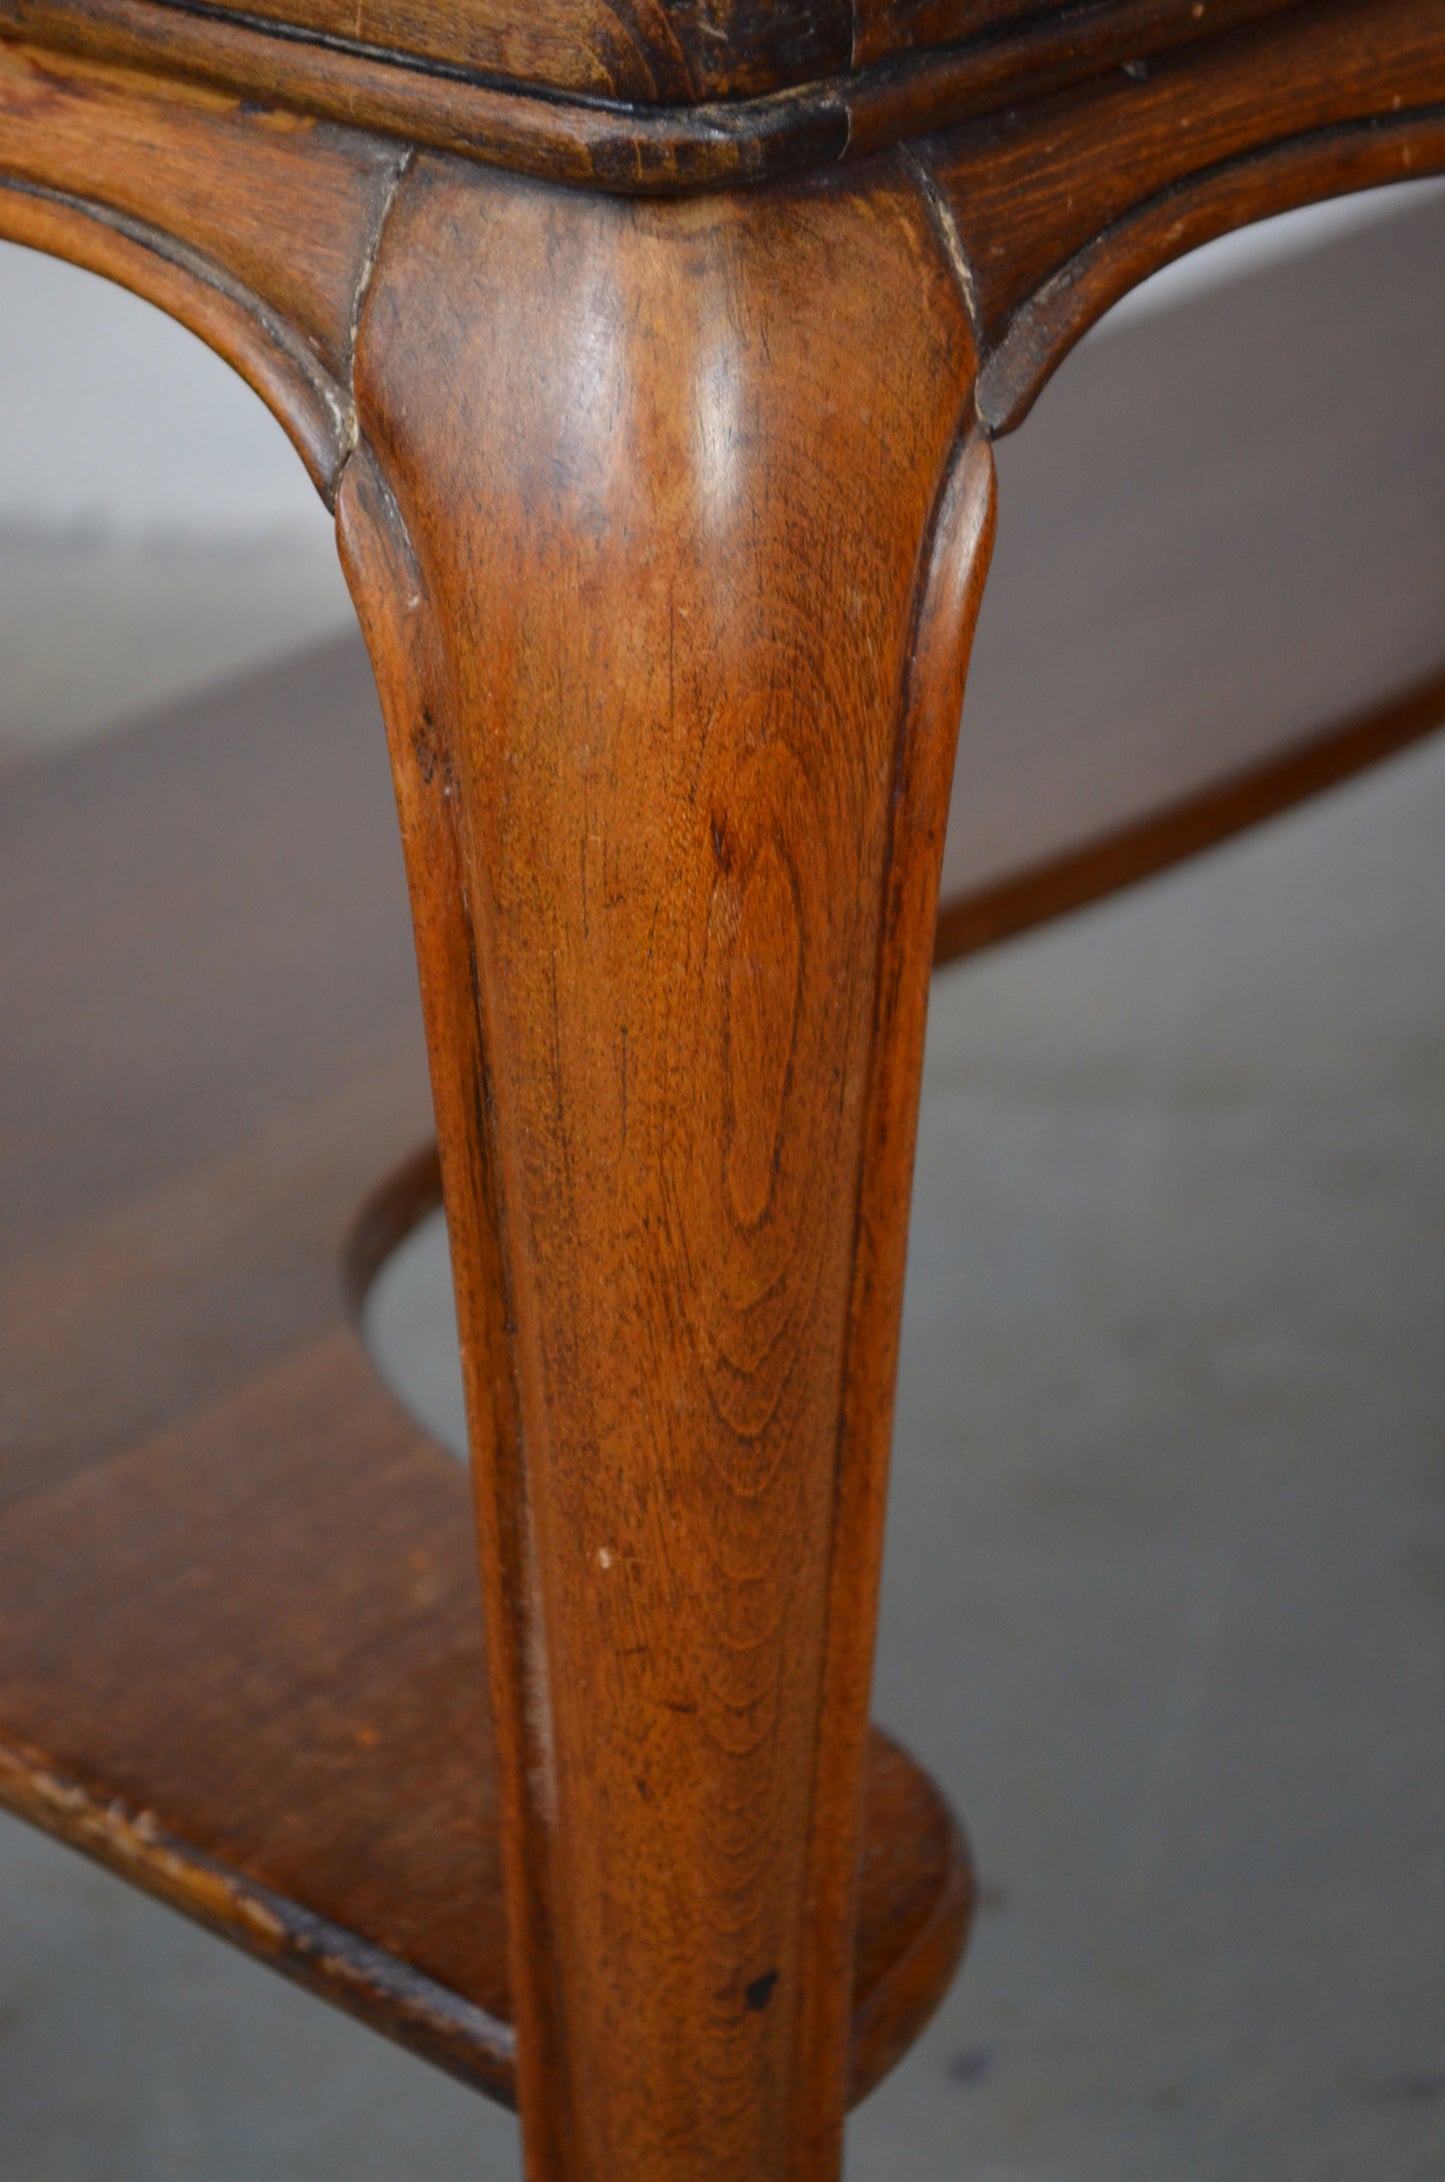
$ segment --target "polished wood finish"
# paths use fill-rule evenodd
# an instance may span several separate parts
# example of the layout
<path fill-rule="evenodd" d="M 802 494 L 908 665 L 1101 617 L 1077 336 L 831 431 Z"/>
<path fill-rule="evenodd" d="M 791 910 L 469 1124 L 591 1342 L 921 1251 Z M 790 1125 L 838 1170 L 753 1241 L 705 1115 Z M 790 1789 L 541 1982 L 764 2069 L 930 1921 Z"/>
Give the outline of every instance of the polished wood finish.
<path fill-rule="evenodd" d="M 349 382 L 357 291 L 407 154 L 399 147 L 186 85 L 0 41 L 0 233 L 104 272 L 160 305 L 228 358 L 281 419 L 327 500 L 356 440 Z"/>
<path fill-rule="evenodd" d="M 374 1196 L 372 1182 L 431 1122 L 406 907 L 380 723 L 364 654 L 335 645 L 84 753 L 10 769 L 0 799 L 0 1005 L 9 1028 L 0 1089 L 0 1416 L 0 1801 L 476 2087 L 511 2102 L 516 2054 L 485 1667 L 465 1476 L 378 1384 L 348 1316 L 383 1258 L 440 1192 L 434 1154 L 409 1163 Z M 908 2045 L 947 1985 L 966 1930 L 971 1891 L 965 1850 L 946 1808 L 913 1761 L 877 1735 L 871 1744 L 849 2047 L 851 2097 L 862 2096 Z"/>
<path fill-rule="evenodd" d="M 594 2174 L 706 2161 L 719 2176 L 801 2175 L 833 2160 L 842 2101 L 862 1753 L 927 958 L 967 636 L 990 527 L 989 456 L 967 433 L 974 353 L 952 277 L 906 171 L 862 189 L 662 207 L 570 201 L 528 182 L 422 161 L 411 171 L 384 241 L 359 332 L 358 413 L 388 497 L 356 466 L 342 487 L 341 532 L 386 706 L 412 881 L 457 1283 L 471 1339 L 464 1343 L 513 1912 L 521 2103 L 538 2172 Z M 628 2022 L 628 2068 L 612 2067 L 618 2019 Z M 449 357 L 441 402 L 430 358 Z"/>
<path fill-rule="evenodd" d="M 1378 764 L 1445 726 L 1445 675 L 1440 673 L 1394 701 L 1329 726 L 1303 744 L 1108 833 L 989 884 L 960 888 L 941 903 L 935 938 L 935 962 L 940 964 L 967 957 L 1145 880 Z"/>
<path fill-rule="evenodd" d="M 1142 47 L 1201 35 L 1243 15 L 1263 16 L 1284 0 L 1145 0 L 1080 11 L 1051 0 L 823 0 L 532 0 L 524 7 L 511 0 L 373 0 L 361 7 L 335 0 L 215 0 L 215 13 L 240 15 L 343 48 L 440 62 L 466 77 L 557 96 L 571 93 L 623 107 L 685 109 L 754 102 L 783 91 L 845 96 L 878 63 L 910 64 L 914 80 L 947 71 L 983 73 L 1000 48 L 1012 57 L 1027 39 L 1053 62 L 1079 73 L 1113 57 L 1121 26 Z"/>
<path fill-rule="evenodd" d="M 1110 304 L 1145 274 L 1202 242 L 1268 212 L 1436 168 L 1445 160 L 1445 21 L 1433 0 L 1324 0 L 1324 4 L 1288 10 L 1280 19 L 1100 79 L 1067 100 L 1048 101 L 962 128 L 918 152 L 961 248 L 986 364 L 980 382 L 980 413 L 991 430 L 1013 429 L 1067 350 Z"/>
<path fill-rule="evenodd" d="M 566 48 L 548 32 L 549 14 L 532 0 L 508 0 L 505 42 L 555 73 L 528 79 L 476 68 L 425 49 L 439 22 L 476 28 L 478 17 L 436 5 L 397 11 L 396 34 L 418 48 L 390 48 L 290 18 L 267 22 L 265 10 L 187 9 L 168 0 L 0 0 L 0 30 L 61 52 L 90 54 L 149 72 L 188 77 L 296 110 L 544 176 L 617 191 L 667 194 L 748 185 L 844 161 L 976 114 L 1005 114 L 1017 104 L 1222 31 L 1298 7 L 1301 0 L 1094 0 L 1094 4 L 1010 7 L 1005 16 L 974 22 L 975 35 L 950 38 L 945 10 L 872 5 L 858 10 L 856 67 L 752 97 L 718 96 L 660 104 L 644 85 L 688 75 L 690 64 L 676 35 L 686 11 L 661 5 L 646 9 L 652 54 L 640 52 L 623 33 L 596 49 L 581 34 L 592 0 L 561 0 L 578 30 Z M 577 78 L 608 73 L 619 54 L 633 63 L 619 71 L 635 88 L 621 97 L 580 89 Z M 783 22 L 785 11 L 748 6 L 733 21 L 738 30 Z M 715 36 L 693 54 L 726 52 Z M 550 0 L 550 24 L 558 22 L 559 0 Z M 334 1 L 313 0 L 319 15 Z"/>
<path fill-rule="evenodd" d="M 477 1936 L 506 1926 L 516 2082 L 532 2182 L 829 2182 L 837 2174 L 852 2049 L 890 2058 L 921 2019 L 961 1932 L 961 1864 L 921 1786 L 886 1823 L 915 1866 L 883 1921 L 891 1964 L 866 1994 L 868 1688 L 927 970 L 972 616 L 990 547 L 989 439 L 1024 415 L 1046 377 L 1113 296 L 1194 240 L 1310 196 L 1445 165 L 1445 19 L 1436 0 L 1098 0 L 1085 7 L 414 0 L 347 19 L 289 0 L 274 22 L 155 0 L 0 0 L 0 230 L 117 276 L 184 318 L 245 373 L 282 418 L 331 501 L 386 720 L 408 878 L 462 1326 L 505 1912 L 458 1910 Z M 136 1441 L 98 1400 L 98 1430 L 122 1469 L 32 1487 L 14 1502 L 18 1572 L 125 1524 L 116 1564 L 189 1596 L 207 1528 L 246 1528 L 234 1452 L 269 1403 L 323 1437 L 323 1417 L 369 1431 L 341 1345 L 279 1360 L 201 1409 L 194 1529 L 167 1537 L 172 1428 L 192 1417 L 193 1364 Z M 425 1590 L 452 1519 L 416 1484 L 424 1569 L 395 1567 L 413 1456 L 381 1431 L 361 1539 L 339 1540 L 301 1651 L 308 1702 L 269 1740 L 222 1672 L 234 1610 L 200 1573 L 200 1700 L 286 1786 L 354 1717 L 355 1690 L 387 1708 L 443 1608 Z M 18 1302 L 48 1359 L 84 1353 L 113 1304 L 92 1258 Z M 23 1661 L 77 1664 L 44 1602 L 19 1621 L 13 1703 L 47 1711 Z M 272 1848 L 211 1806 L 208 1884 Z M 127 1617 L 125 1578 L 86 1579 L 116 1610 L 145 1683 L 159 1670 L 144 1612 Z M 451 1652 L 437 1719 L 482 1705 L 480 1651 Z M 326 1555 L 336 1446 L 317 1454 L 307 1558 Z M 106 1723 L 77 1700 L 52 1815 Z M 348 1630 L 377 1630 L 378 1685 Z"/>
<path fill-rule="evenodd" d="M 936 960 L 974 951 L 1137 881 L 1389 755 L 1445 721 L 1444 418 L 1438 359 L 1445 348 L 1445 192 L 1404 211 L 1104 331 L 1068 361 L 1021 432 L 997 444 L 1001 525 L 974 653 L 943 867 Z"/>
<path fill-rule="evenodd" d="M 736 121 L 739 142 L 757 156 L 679 172 L 672 154 L 654 164 L 643 140 L 607 151 L 589 142 L 533 159 L 514 137 L 395 111 L 345 79 L 344 57 L 319 48 L 305 69 L 293 41 L 266 38 L 252 68 L 229 47 L 230 27 L 151 0 L 85 0 L 93 14 L 51 16 L 31 0 L 0 0 L 0 45 L 9 55 L 0 89 L 0 232 L 67 254 L 139 289 L 190 323 L 248 376 L 297 438 L 315 473 L 331 483 L 355 438 L 345 387 L 334 382 L 337 288 L 351 298 L 346 347 L 389 200 L 416 144 L 432 143 L 611 189 L 715 188 L 756 177 L 772 123 Z M 1231 227 L 1302 202 L 1441 169 L 1445 162 L 1445 27 L 1432 0 L 1312 0 L 1236 29 L 1171 45 L 1064 89 L 1006 81 L 977 118 L 910 144 L 907 153 L 955 263 L 980 345 L 979 412 L 987 431 L 1013 428 L 1066 352 L 1118 295 L 1165 261 Z M 954 110 L 904 106 L 874 126 L 852 115 L 834 152 L 810 142 L 804 162 L 852 156 L 951 119 Z M 198 190 L 205 214 L 192 235 L 197 182 L 217 160 L 229 171 L 226 189 Z M 417 98 L 449 95 L 450 79 L 406 71 Z M 210 65 L 164 44 L 189 22 Z M 1118 31 L 1130 0 L 1096 11 Z M 99 144 L 93 162 L 85 144 L 92 105 Z M 247 207 L 269 201 L 276 217 L 259 223 Z M 295 186 L 300 198 L 286 205 L 270 195 Z M 285 240 L 280 275 L 268 258 Z"/>

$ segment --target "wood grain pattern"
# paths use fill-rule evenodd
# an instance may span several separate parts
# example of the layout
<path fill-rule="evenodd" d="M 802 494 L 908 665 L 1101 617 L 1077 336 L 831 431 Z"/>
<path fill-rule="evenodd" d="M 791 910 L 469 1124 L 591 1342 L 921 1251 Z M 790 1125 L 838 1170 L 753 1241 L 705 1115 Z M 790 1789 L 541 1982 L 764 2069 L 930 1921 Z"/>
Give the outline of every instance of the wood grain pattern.
<path fill-rule="evenodd" d="M 460 1296 L 501 1768 L 516 1829 L 508 1841 L 522 2113 L 537 2174 L 667 2173 L 702 2159 L 716 2176 L 825 2175 L 836 2166 L 845 2041 L 838 1976 L 851 1945 L 862 1745 L 912 1127 L 941 805 L 987 507 L 987 459 L 964 443 L 973 356 L 948 273 L 907 176 L 766 206 L 625 207 L 423 161 L 398 200 L 363 317 L 356 385 L 366 432 L 415 558 L 382 644 L 428 642 L 432 668 L 382 685 L 400 786 L 411 865 Z M 399 528 L 347 484 L 342 501 L 362 615 L 377 615 L 374 534 Z M 629 2023 L 630 2068 L 610 2066 L 617 2020 Z M 870 522 L 839 524 L 866 494 Z"/>
<path fill-rule="evenodd" d="M 408 879 L 462 1332 L 487 1645 L 469 1625 L 457 1479 L 374 1389 L 310 1271 L 332 1191 L 399 1081 L 365 1042 L 306 1087 L 324 1007 L 277 1049 L 278 1080 L 304 1079 L 240 1155 L 172 1166 L 164 1105 L 119 1146 L 99 1212 L 45 1141 L 67 1102 L 22 1125 L 7 1256 L 4 1397 L 21 1428 L 0 1514 L 0 1794 L 502 2096 L 515 2075 L 532 2182 L 834 2182 L 846 2099 L 898 2054 L 942 1989 L 967 1920 L 967 1866 L 950 1820 L 914 1767 L 868 1737 L 867 1704 L 922 1029 L 954 735 L 992 522 L 989 448 L 1105 302 L 1189 242 L 1289 202 L 1445 159 L 1445 18 L 1430 0 L 1099 0 L 1092 6 L 725 7 L 477 2 L 383 0 L 336 36 L 328 0 L 289 0 L 274 23 L 149 0 L 0 0 L 0 229 L 126 280 L 196 327 L 273 402 L 332 502 L 385 713 Z M 46 1024 L 105 1027 L 88 968 L 96 937 L 59 913 L 41 979 Z M 84 1082 L 88 1049 L 59 1036 L 37 1073 Z M 176 1139 L 210 1142 L 189 1055 Z M 1257 779 L 1225 789 L 1229 824 L 1285 789 Z M 193 1638 L 183 1687 L 155 1703 L 185 1617 Z M 1123 861 L 1186 844 L 1171 812 Z M 1033 915 L 1061 896 L 1058 870 L 1026 873 Z M 269 936 L 286 968 L 309 928 L 304 914 Z M 332 807 L 327 782 L 294 820 L 311 833 Z M 352 1252 L 353 1284 L 379 1245 L 375 1218 Z M 160 838 L 189 839 L 164 787 Z M 72 1613 L 66 1576 L 80 1569 L 93 1611 Z"/>
<path fill-rule="evenodd" d="M 1145 876 L 1400 748 L 1445 718 L 1445 412 L 1437 360 L 1445 347 L 1445 193 L 1117 326 L 1071 357 L 1021 431 L 999 444 L 1000 534 L 973 660 L 941 886 L 939 954 L 999 937 Z"/>
<path fill-rule="evenodd" d="M 1039 862 L 980 885 L 950 892 L 939 907 L 934 960 L 941 964 L 972 955 L 1149 878 L 1291 808 L 1406 749 L 1445 726 L 1445 674 L 1433 676 L 1396 699 L 1322 728 L 1302 743 L 1182 799 Z"/>
<path fill-rule="evenodd" d="M 290 431 L 320 488 L 329 493 L 355 439 L 349 380 L 355 306 L 385 210 L 407 155 L 396 146 L 227 94 L 0 41 L 0 234 L 68 256 L 130 286 L 186 323 L 242 371 Z"/>
<path fill-rule="evenodd" d="M 1110 0 L 1105 5 L 1071 6 L 1064 0 L 854 0 L 853 64 L 856 71 L 887 58 L 930 65 L 941 77 L 947 49 L 970 48 L 978 54 L 1026 34 L 1057 51 L 1087 55 L 1093 67 L 1106 66 L 1117 58 L 1113 39 L 1125 29 L 1138 51 L 1207 36 L 1247 12 L 1258 18 L 1293 0 L 1266 0 L 1245 10 L 1208 0 L 1156 0 L 1148 7 L 1129 7 Z"/>
<path fill-rule="evenodd" d="M 10 770 L 0 793 L 0 1010 L 7 1027 L 0 1114 L 0 1802 L 492 2097 L 512 2100 L 515 2062 L 482 1638 L 466 1478 L 379 1386 L 346 1318 L 339 1261 L 346 1245 L 351 1299 L 437 1189 L 435 1155 L 403 1170 L 353 1223 L 377 1172 L 430 1123 L 410 935 L 381 728 L 364 654 L 335 645 L 74 756 Z M 946 1986 L 967 1924 L 968 1859 L 945 1807 L 911 1760 L 881 1737 L 871 1744 L 850 2054 L 851 2095 L 860 2097 L 908 2044 Z"/>
<path fill-rule="evenodd" d="M 1445 18 L 1433 0 L 1324 0 L 1271 21 L 1105 78 L 1084 89 L 958 129 L 917 154 L 938 191 L 961 254 L 985 361 L 980 384 L 980 413 L 991 431 L 1013 428 L 1069 347 L 1117 297 L 1159 265 L 1221 232 L 1294 204 L 1439 168 L 1445 156 Z"/>
<path fill-rule="evenodd" d="M 739 43 L 717 38 L 717 9 L 708 9 L 709 36 L 689 51 L 672 34 L 679 10 L 648 12 L 658 37 L 644 48 L 617 28 L 596 47 L 554 38 L 560 16 L 521 0 L 506 8 L 502 42 L 534 63 L 559 72 L 530 79 L 474 70 L 439 48 L 477 17 L 442 8 L 404 11 L 420 46 L 416 55 L 324 29 L 290 6 L 266 22 L 267 10 L 186 9 L 167 0 L 0 0 L 0 30 L 59 50 L 96 55 L 294 104 L 303 111 L 546 176 L 628 193 L 672 193 L 753 184 L 864 154 L 972 114 L 997 113 L 1051 90 L 1300 4 L 1300 0 L 1117 0 L 959 15 L 964 34 L 943 44 L 917 40 L 904 12 L 871 13 L 858 27 L 859 66 L 750 97 L 716 96 L 717 82 L 755 80 L 770 51 L 800 50 L 777 11 L 751 7 L 732 19 Z M 818 50 L 838 51 L 835 13 L 822 6 L 807 11 L 820 31 Z M 598 92 L 614 70 L 637 88 L 620 99 Z M 690 71 L 704 92 L 699 103 L 678 103 Z M 659 103 L 644 87 L 673 84 L 673 103 Z M 311 0 L 325 14 L 334 0 Z"/>
<path fill-rule="evenodd" d="M 1101 172 L 1098 133 L 1122 121 L 1124 225 L 1080 232 L 1093 246 L 1047 309 L 1078 329 L 1150 266 L 1230 226 L 1297 202 L 1440 164 L 1425 107 L 1438 98 L 1439 17 L 1430 0 L 1315 0 L 1307 9 L 1267 0 L 1209 0 L 1181 15 L 1173 0 L 1116 0 L 1058 24 L 1042 16 L 956 49 L 864 70 L 838 91 L 672 109 L 558 103 L 293 38 L 148 0 L 0 0 L 0 36 L 48 51 L 51 76 L 86 75 L 83 56 L 120 64 L 150 93 L 186 104 L 185 83 L 219 88 L 233 100 L 296 113 L 608 190 L 663 194 L 731 187 L 863 155 L 977 117 L 942 155 L 957 188 L 982 186 L 986 228 L 992 176 L 1010 200 L 1009 162 L 1039 160 L 1039 203 L 1061 192 L 1050 163 L 1071 145 L 1085 173 Z M 983 407 L 997 426 L 1021 414 L 992 382 L 1046 371 L 1047 344 L 1023 322 L 1013 334 L 1014 361 L 994 364 Z M 1212 123 L 1215 165 L 1199 163 L 1190 121 L 1140 85 L 1188 80 Z M 1030 294 L 1032 236 L 1014 254 L 1000 227 L 977 277 L 987 285 L 1006 262 L 1015 268 L 1003 320 Z M 1321 102 L 1309 70 L 1318 45 L 1341 78 L 1323 101 L 1335 122 L 1307 119 Z M 1089 188 L 1063 184 L 1067 204 L 1089 205 Z M 1102 215 L 1121 187 L 1114 176 L 1098 201 Z M 304 228 L 309 246 L 328 230 L 324 221 Z M 1179 200 L 1150 211 L 1166 185 Z M 1084 288 L 1098 286 L 1101 298 L 1088 309 Z M 982 329 L 990 348 L 1004 323 Z"/>
<path fill-rule="evenodd" d="M 11 187 L 67 191 L 83 168 L 88 195 L 123 220 L 180 244 L 229 272 L 305 340 L 337 381 L 348 377 L 355 281 L 395 178 L 400 155 L 361 136 L 275 110 L 244 107 L 240 99 L 192 85 L 161 83 L 74 59 L 58 70 L 42 50 L 0 43 L 0 129 L 6 175 Z M 298 233 L 308 240 L 304 258 L 294 250 Z"/>
<path fill-rule="evenodd" d="M 852 0 L 526 0 L 337 0 L 218 0 L 218 11 L 271 21 L 356 47 L 440 62 L 470 74 L 631 105 L 685 105 L 766 92 L 836 74 L 849 66 L 852 49 Z"/>
<path fill-rule="evenodd" d="M 216 12 L 270 21 L 345 45 L 438 62 L 475 75 L 646 107 L 700 105 L 844 79 L 878 62 L 907 55 L 936 61 L 939 49 L 981 45 L 986 36 L 1029 31 L 1087 48 L 1105 30 L 1110 8 L 1066 9 L 1056 0 L 771 0 L 672 0 L 532 0 L 525 8 L 513 0 L 369 0 L 360 7 L 331 0 L 215 0 Z M 1223 12 L 1213 0 L 1197 11 L 1194 0 L 1153 0 L 1147 14 L 1174 36 L 1196 34 L 1202 14 L 1212 29 Z M 1111 13 L 1140 21 L 1145 11 L 1115 2 Z M 1283 0 L 1253 0 L 1256 15 Z M 167 0 L 183 13 L 186 0 Z"/>

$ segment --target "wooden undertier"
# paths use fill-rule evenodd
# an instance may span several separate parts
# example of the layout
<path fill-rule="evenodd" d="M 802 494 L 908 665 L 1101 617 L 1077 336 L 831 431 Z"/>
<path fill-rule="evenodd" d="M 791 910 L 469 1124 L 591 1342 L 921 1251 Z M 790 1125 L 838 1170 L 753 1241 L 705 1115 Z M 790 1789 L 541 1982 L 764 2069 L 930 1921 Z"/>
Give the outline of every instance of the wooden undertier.
<path fill-rule="evenodd" d="M 0 1081 L 0 1252 L 0 1800 L 466 2080 L 506 2100 L 512 2087 L 510 2004 L 468 1488 L 464 1468 L 426 1439 L 378 1382 L 348 1320 L 342 1271 L 348 1235 L 373 1184 L 429 1120 L 404 896 L 381 736 L 364 657 L 344 646 L 71 759 L 11 770 L 0 803 L 0 975 L 8 1057 Z M 861 2096 L 907 2047 L 948 1983 L 965 1934 L 971 1887 L 963 1842 L 935 1790 L 909 1758 L 875 1738 L 855 2006 L 854 2095 Z"/>

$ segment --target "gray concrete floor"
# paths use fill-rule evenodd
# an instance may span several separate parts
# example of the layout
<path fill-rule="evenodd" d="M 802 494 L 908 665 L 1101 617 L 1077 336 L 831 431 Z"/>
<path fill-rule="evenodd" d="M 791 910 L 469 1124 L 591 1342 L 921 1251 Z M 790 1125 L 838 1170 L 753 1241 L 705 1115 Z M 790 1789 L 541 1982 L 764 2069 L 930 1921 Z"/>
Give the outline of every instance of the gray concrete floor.
<path fill-rule="evenodd" d="M 974 1834 L 987 1902 L 965 1970 L 929 2035 L 853 2121 L 849 2171 L 863 2182 L 1440 2182 L 1445 2172 L 1445 743 L 1133 896 L 938 979 L 930 1027 L 876 1709 L 941 1778 Z M 41 1838 L 0 1821 L 0 2182 L 422 2182 L 517 2175 L 511 2120 Z M 59 648 L 37 605 L 5 623 L 0 739 L 36 740 L 33 678 L 58 732 L 85 710 L 45 675 L 91 675 L 90 732 L 162 691 L 206 612 L 237 656 L 255 656 L 276 570 L 234 545 L 181 580 L 129 563 L 148 637 L 124 667 L 85 610 Z M 441 1238 L 433 1232 L 380 1299 L 375 1339 L 389 1370 L 444 1421 L 451 1401 Z M 294 628 L 331 625 L 323 575 Z M 106 588 L 52 540 L 62 582 Z"/>

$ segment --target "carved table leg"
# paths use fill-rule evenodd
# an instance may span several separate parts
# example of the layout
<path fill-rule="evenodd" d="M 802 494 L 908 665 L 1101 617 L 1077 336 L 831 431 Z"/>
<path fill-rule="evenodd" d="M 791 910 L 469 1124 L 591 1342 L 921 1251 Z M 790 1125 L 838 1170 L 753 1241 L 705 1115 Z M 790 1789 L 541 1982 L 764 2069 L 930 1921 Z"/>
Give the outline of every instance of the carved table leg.
<path fill-rule="evenodd" d="M 1233 9 L 1157 59 L 1096 68 L 1076 46 L 1095 10 L 1060 10 L 1058 58 L 997 78 L 998 41 L 939 60 L 955 89 L 920 107 L 891 68 L 830 80 L 820 156 L 851 155 L 820 179 L 664 203 L 548 186 L 365 132 L 355 116 L 435 118 L 442 79 L 408 66 L 378 95 L 375 53 L 228 28 L 183 11 L 0 4 L 0 232 L 108 272 L 184 319 L 239 367 L 284 420 L 337 518 L 385 704 L 412 892 L 464 1352 L 503 1824 L 522 2118 L 532 2182 L 823 2182 L 837 2173 L 847 2076 L 866 1717 L 923 1018 L 954 731 L 990 524 L 991 468 L 976 426 L 974 324 L 988 348 L 978 407 L 995 430 L 1015 423 L 1068 346 L 1132 280 L 1240 219 L 1445 162 L 1439 0 Z M 656 162 L 678 109 L 570 108 L 567 170 L 612 186 L 729 174 L 808 109 L 797 90 L 748 101 L 691 113 L 687 173 Z M 499 154 L 497 86 L 453 85 L 442 139 Z M 863 144 L 927 125 L 912 149 L 864 158 Z"/>
<path fill-rule="evenodd" d="M 437 159 L 414 165 L 392 210 L 360 324 L 355 385 L 362 439 L 339 498 L 343 545 L 387 710 L 414 904 L 462 1330 L 503 1791 L 523 2125 L 531 2176 L 585 2182 L 821 2182 L 839 2167 L 864 1743 L 914 1121 L 939 857 L 967 643 L 990 535 L 991 461 L 971 432 L 973 349 L 949 265 L 902 163 L 791 191 L 659 206 L 591 197 Z"/>

